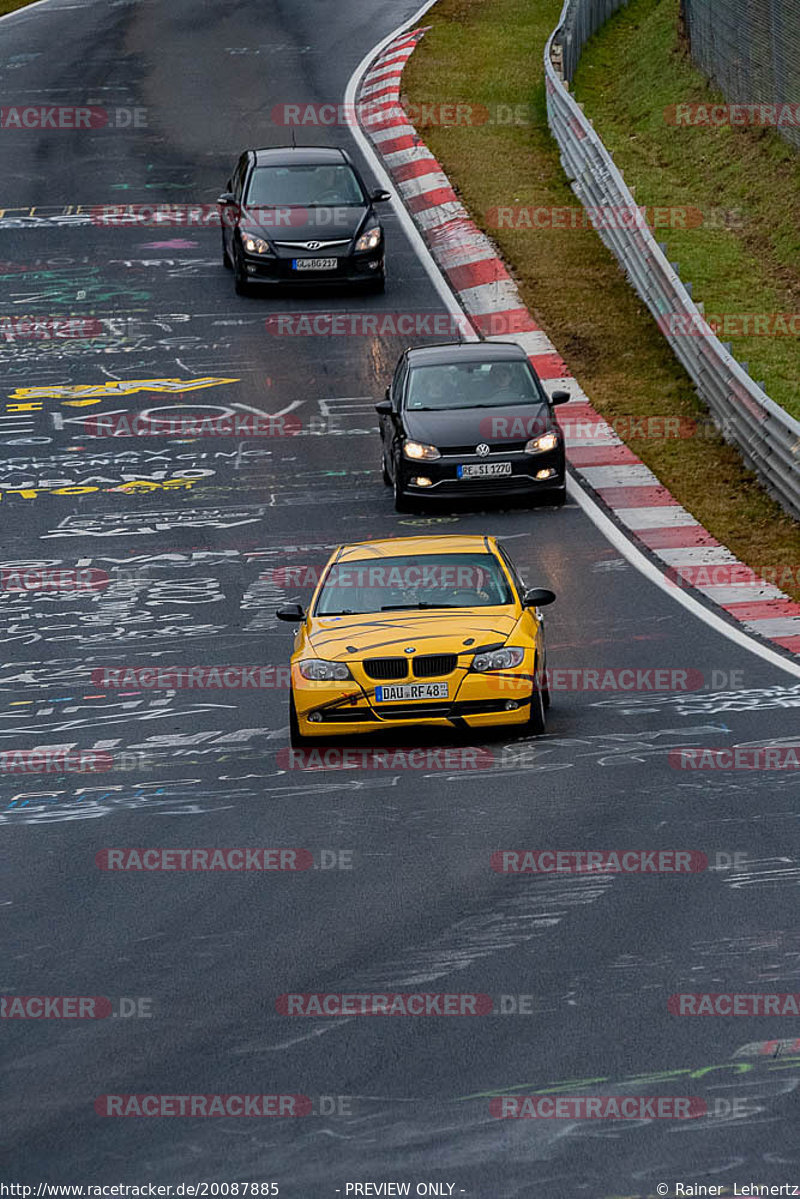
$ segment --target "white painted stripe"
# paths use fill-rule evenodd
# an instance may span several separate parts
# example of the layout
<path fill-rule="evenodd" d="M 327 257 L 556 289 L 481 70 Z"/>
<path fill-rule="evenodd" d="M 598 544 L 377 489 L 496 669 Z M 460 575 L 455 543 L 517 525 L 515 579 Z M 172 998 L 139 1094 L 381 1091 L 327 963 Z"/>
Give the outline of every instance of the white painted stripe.
<path fill-rule="evenodd" d="M 456 267 L 495 259 L 497 255 L 495 249 L 487 240 L 477 236 L 471 245 L 448 247 L 433 246 L 434 255 L 442 268 L 446 270 L 450 270 Z"/>
<path fill-rule="evenodd" d="M 403 165 L 416 161 L 430 160 L 435 162 L 436 160 L 430 151 L 425 145 L 420 146 L 415 146 L 390 153 L 384 156 L 384 163 L 391 170 Z"/>
<path fill-rule="evenodd" d="M 487 341 L 511 341 L 520 346 L 528 355 L 552 352 L 553 346 L 546 334 L 542 331 L 526 331 L 526 332 L 504 335 L 491 335 L 486 338 Z"/>
<path fill-rule="evenodd" d="M 587 467 L 580 470 L 582 474 L 592 487 L 598 488 L 644 486 L 660 486 L 660 482 L 655 474 L 642 463 L 622 463 L 612 465 Z"/>
<path fill-rule="evenodd" d="M 383 129 L 369 131 L 369 136 L 373 142 L 377 144 L 410 135 L 416 137 L 418 136 L 413 126 L 406 123 L 402 123 Z"/>
<path fill-rule="evenodd" d="M 589 398 L 577 382 L 573 376 L 549 378 L 542 381 L 549 393 L 559 390 L 568 392 L 571 396 L 572 400 L 559 407 L 557 411 L 561 413 L 570 413 L 570 403 L 589 403 Z M 574 415 L 570 415 L 569 419 L 573 421 L 579 419 Z"/>
<path fill-rule="evenodd" d="M 568 449 L 585 447 L 584 448 L 619 446 L 624 443 L 612 433 L 605 436 L 587 437 L 575 437 L 568 434 L 564 435 L 564 441 L 565 445 Z M 583 470 L 585 468 L 575 468 Z"/>
<path fill-rule="evenodd" d="M 402 72 L 402 68 L 396 72 L 398 82 L 394 83 L 389 79 L 377 81 L 361 89 L 360 96 L 363 101 L 371 97 L 383 92 L 383 98 L 388 99 L 399 95 L 399 78 Z"/>
<path fill-rule="evenodd" d="M 419 227 L 425 231 L 442 226 L 454 220 L 460 220 L 468 216 L 463 204 L 457 201 L 449 201 L 439 205 L 435 205 L 414 214 L 414 219 Z"/>
<path fill-rule="evenodd" d="M 800 636 L 800 617 L 775 617 L 744 622 L 746 627 L 768 638 Z"/>
<path fill-rule="evenodd" d="M 378 67 L 370 72 L 366 79 L 366 84 L 371 84 L 380 80 L 390 78 L 394 76 L 398 78 L 402 75 L 404 67 L 411 53 L 406 53 L 393 60 L 384 62 L 386 64 Z"/>
<path fill-rule="evenodd" d="M 784 600 L 788 597 L 772 584 L 764 582 L 760 585 L 738 584 L 703 586 L 696 588 L 714 602 L 723 605 L 753 603 L 769 600 Z"/>
<path fill-rule="evenodd" d="M 391 120 L 407 122 L 407 114 L 397 100 L 385 99 L 387 100 L 378 99 L 371 102 L 361 101 L 358 115 L 363 126 L 370 131 L 376 126 Z M 366 111 L 361 111 L 367 104 Z"/>
<path fill-rule="evenodd" d="M 665 527 L 702 527 L 696 519 L 679 505 L 668 505 L 614 509 L 614 515 L 623 524 L 633 530 L 655 529 Z"/>
<path fill-rule="evenodd" d="M 421 196 L 437 189 L 445 188 L 450 189 L 451 185 L 449 180 L 442 170 L 428 172 L 421 176 L 395 183 L 397 187 L 406 198 Z"/>
<path fill-rule="evenodd" d="M 723 546 L 689 546 L 664 548 L 654 552 L 670 566 L 675 566 L 733 565 L 740 563 L 732 552 Z"/>
<path fill-rule="evenodd" d="M 459 290 L 459 297 L 464 306 L 469 313 L 479 314 L 505 311 L 522 307 L 522 303 L 514 283 L 510 280 L 501 280 L 493 282 Z"/>

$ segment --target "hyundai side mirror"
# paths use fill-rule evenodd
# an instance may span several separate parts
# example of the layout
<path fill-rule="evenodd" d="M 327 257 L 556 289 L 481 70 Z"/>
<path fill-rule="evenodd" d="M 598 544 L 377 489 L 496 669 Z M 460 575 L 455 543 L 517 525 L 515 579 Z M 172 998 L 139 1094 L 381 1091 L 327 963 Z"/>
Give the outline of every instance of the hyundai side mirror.
<path fill-rule="evenodd" d="M 221 206 L 227 206 L 236 202 L 234 194 L 230 191 L 225 191 L 217 197 L 216 203 Z"/>
<path fill-rule="evenodd" d="M 277 618 L 282 621 L 298 623 L 305 620 L 305 614 L 303 608 L 298 602 L 294 604 L 289 604 L 276 611 Z"/>
<path fill-rule="evenodd" d="M 525 608 L 546 606 L 556 601 L 556 594 L 550 590 L 542 588 L 533 588 L 525 591 L 522 600 L 523 605 Z"/>
<path fill-rule="evenodd" d="M 375 203 L 386 202 L 391 200 L 391 194 L 389 191 L 382 189 L 376 189 L 370 195 L 370 200 Z"/>
<path fill-rule="evenodd" d="M 569 392 L 562 390 L 555 390 L 550 396 L 550 402 L 554 405 L 558 405 L 570 401 L 571 397 Z"/>

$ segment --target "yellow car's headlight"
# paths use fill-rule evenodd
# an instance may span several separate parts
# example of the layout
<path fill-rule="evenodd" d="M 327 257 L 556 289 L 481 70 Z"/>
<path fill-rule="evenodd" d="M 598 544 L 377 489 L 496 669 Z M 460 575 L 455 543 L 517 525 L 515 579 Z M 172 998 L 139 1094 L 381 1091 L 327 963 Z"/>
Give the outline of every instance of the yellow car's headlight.
<path fill-rule="evenodd" d="M 406 458 L 413 460 L 435 460 L 441 457 L 440 451 L 435 446 L 411 441 L 407 441 L 404 446 L 404 454 Z"/>
<path fill-rule="evenodd" d="M 335 662 L 317 659 L 306 659 L 298 664 L 299 672 L 303 678 L 314 681 L 344 681 L 352 678 L 349 668 L 345 663 Z"/>
<path fill-rule="evenodd" d="M 516 667 L 523 663 L 525 650 L 521 647 L 505 647 L 501 649 L 477 654 L 473 658 L 471 669 L 480 672 Z"/>
<path fill-rule="evenodd" d="M 547 432 L 528 441 L 525 446 L 525 452 L 530 453 L 546 452 L 555 449 L 558 444 L 558 435 L 554 432 Z"/>

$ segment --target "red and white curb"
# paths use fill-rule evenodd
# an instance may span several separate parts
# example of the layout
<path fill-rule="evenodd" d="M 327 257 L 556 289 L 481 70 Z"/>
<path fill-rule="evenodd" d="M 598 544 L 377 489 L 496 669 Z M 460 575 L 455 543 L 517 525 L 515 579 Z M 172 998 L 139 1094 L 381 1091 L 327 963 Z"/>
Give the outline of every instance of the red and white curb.
<path fill-rule="evenodd" d="M 800 655 L 800 606 L 774 585 L 754 574 L 694 519 L 625 444 L 592 405 L 545 332 L 531 318 L 494 244 L 474 223 L 456 195 L 440 163 L 427 148 L 400 105 L 400 82 L 405 65 L 427 28 L 419 28 L 396 37 L 381 52 L 363 76 L 358 96 L 361 124 L 438 265 L 476 329 L 488 340 L 514 340 L 527 351 L 530 361 L 549 390 L 567 390 L 573 398 L 556 412 L 564 431 L 568 462 L 581 482 L 666 569 L 679 587 L 683 570 L 691 581 L 691 587 L 752 633 L 791 653 Z M 705 568 L 708 584 L 698 581 L 698 568 Z M 715 584 L 714 578 L 738 580 Z"/>

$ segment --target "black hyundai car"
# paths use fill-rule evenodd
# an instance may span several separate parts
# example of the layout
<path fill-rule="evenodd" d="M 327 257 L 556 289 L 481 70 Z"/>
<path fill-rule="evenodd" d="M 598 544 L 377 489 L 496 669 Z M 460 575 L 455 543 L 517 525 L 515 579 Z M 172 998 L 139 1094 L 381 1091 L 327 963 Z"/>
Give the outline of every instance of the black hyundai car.
<path fill-rule="evenodd" d="M 564 441 L 551 408 L 570 399 L 569 393 L 557 390 L 549 397 L 522 347 L 510 342 L 481 342 L 437 345 L 406 350 L 400 358 L 384 400 L 377 404 L 382 442 L 382 467 L 384 483 L 393 488 L 396 511 L 406 511 L 422 498 L 485 498 L 493 495 L 540 496 L 553 505 L 564 504 L 566 489 Z"/>
<path fill-rule="evenodd" d="M 246 150 L 241 156 L 223 194 L 218 197 L 222 227 L 222 262 L 233 270 L 237 294 L 245 294 L 252 284 L 360 283 L 380 292 L 385 286 L 384 233 L 373 205 L 391 199 L 387 191 L 368 192 L 355 166 L 342 149 L 316 147 Z"/>

